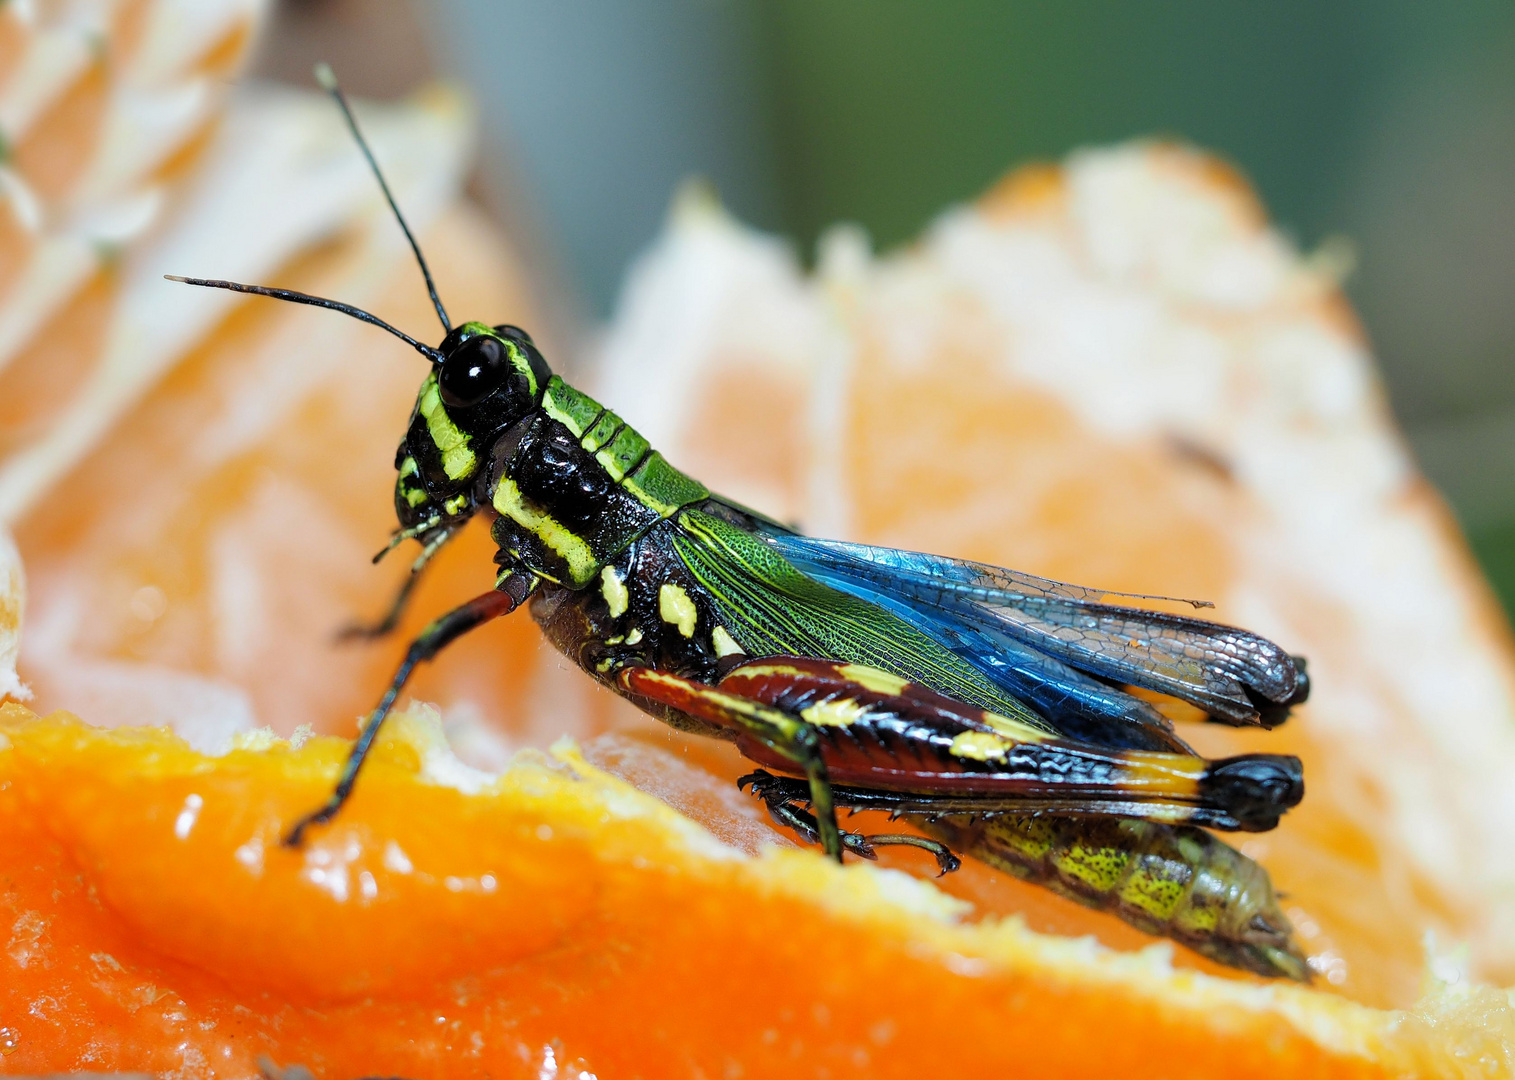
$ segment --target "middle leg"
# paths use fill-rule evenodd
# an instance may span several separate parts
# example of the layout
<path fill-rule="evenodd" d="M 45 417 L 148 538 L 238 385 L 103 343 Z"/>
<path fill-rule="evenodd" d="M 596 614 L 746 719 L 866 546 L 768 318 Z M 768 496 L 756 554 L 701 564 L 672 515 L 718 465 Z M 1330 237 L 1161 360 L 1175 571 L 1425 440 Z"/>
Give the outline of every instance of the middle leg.
<path fill-rule="evenodd" d="M 299 819 L 283 840 L 286 847 L 300 847 L 309 827 L 331 820 L 346 802 L 380 729 L 414 670 L 419 664 L 433 659 L 440 650 L 463 634 L 493 619 L 513 612 L 537 587 L 535 576 L 519 572 L 506 577 L 496 589 L 476 597 L 433 621 L 409 647 L 390 684 L 353 746 L 332 793 L 322 806 Z"/>

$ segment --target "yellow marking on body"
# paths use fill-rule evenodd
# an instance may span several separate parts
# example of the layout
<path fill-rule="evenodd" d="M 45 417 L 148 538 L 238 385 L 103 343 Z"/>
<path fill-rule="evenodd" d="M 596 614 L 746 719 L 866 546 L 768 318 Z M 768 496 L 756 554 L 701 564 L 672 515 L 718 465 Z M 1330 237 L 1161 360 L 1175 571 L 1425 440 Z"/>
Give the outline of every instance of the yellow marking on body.
<path fill-rule="evenodd" d="M 663 620 L 677 627 L 681 635 L 687 638 L 692 638 L 697 623 L 698 611 L 694 603 L 682 587 L 671 583 L 665 583 L 659 589 L 659 610 Z"/>
<path fill-rule="evenodd" d="M 866 706 L 852 698 L 843 698 L 823 701 L 801 710 L 800 715 L 807 722 L 817 726 L 847 727 L 862 719 L 867 710 Z"/>
<path fill-rule="evenodd" d="M 731 655 L 743 654 L 745 650 L 733 639 L 723 626 L 717 625 L 711 634 L 712 647 L 718 659 Z"/>
<path fill-rule="evenodd" d="M 849 664 L 838 667 L 837 672 L 841 677 L 857 683 L 865 688 L 874 692 L 894 696 L 900 695 L 909 684 L 906 680 L 880 670 L 862 665 Z"/>
<path fill-rule="evenodd" d="M 636 645 L 644 638 L 640 628 L 634 628 L 626 635 L 625 642 L 629 645 Z"/>
<path fill-rule="evenodd" d="M 986 828 L 987 833 L 995 837 L 1011 849 L 1034 860 L 1041 860 L 1053 847 L 1056 837 L 1053 827 L 1045 819 L 1029 818 L 1016 818 L 1007 820 L 990 821 Z"/>
<path fill-rule="evenodd" d="M 433 375 L 425 385 L 418 403 L 418 411 L 426 422 L 430 436 L 441 453 L 444 472 L 450 479 L 459 480 L 471 475 L 476 469 L 477 459 L 469 445 L 470 437 L 460 430 L 447 413 L 441 400 L 437 383 Z"/>
<path fill-rule="evenodd" d="M 989 733 L 976 731 L 965 731 L 954 737 L 948 750 L 955 756 L 982 761 L 1004 761 L 1007 755 L 1009 746 L 1000 736 Z"/>
<path fill-rule="evenodd" d="M 424 489 L 418 488 L 406 490 L 405 495 L 407 504 L 413 508 L 425 502 L 428 497 Z"/>
<path fill-rule="evenodd" d="M 613 567 L 607 566 L 602 569 L 602 594 L 608 606 L 610 617 L 616 618 L 625 613 L 629 605 L 629 593 L 621 577 Z"/>
<path fill-rule="evenodd" d="M 1185 883 L 1160 873 L 1153 873 L 1139 862 L 1131 876 L 1120 889 L 1119 896 L 1122 902 L 1137 907 L 1165 924 L 1172 916 L 1184 893 Z"/>
<path fill-rule="evenodd" d="M 539 389 L 535 372 L 532 367 L 528 358 L 514 342 L 507 339 L 502 339 L 516 371 L 523 375 L 527 382 L 529 395 L 535 398 Z"/>
<path fill-rule="evenodd" d="M 1143 805 L 1141 813 L 1143 820 L 1161 824 L 1184 824 L 1193 818 L 1193 810 L 1190 806 L 1159 803 L 1148 803 Z"/>
<path fill-rule="evenodd" d="M 593 575 L 597 562 L 587 542 L 549 516 L 529 507 L 515 482 L 508 477 L 502 477 L 494 493 L 493 506 L 501 514 L 516 522 L 533 533 L 567 562 L 571 576 L 575 583 L 582 585 L 587 583 Z"/>
<path fill-rule="evenodd" d="M 1198 933 L 1213 933 L 1218 926 L 1221 912 L 1220 905 L 1190 903 L 1177 917 L 1175 921 L 1183 929 Z"/>
<path fill-rule="evenodd" d="M 447 514 L 451 515 L 455 515 L 461 511 L 469 502 L 469 498 L 467 494 L 459 494 L 447 500 L 444 504 L 444 509 Z"/>
<path fill-rule="evenodd" d="M 805 729 L 803 722 L 772 706 L 725 692 L 717 688 L 699 685 L 691 685 L 685 680 L 673 675 L 657 671 L 644 671 L 639 676 L 640 680 L 674 688 L 693 695 L 708 705 L 713 706 L 748 730 L 756 729 L 764 734 L 765 739 L 784 740 L 792 738 Z M 774 746 L 779 753 L 789 756 L 781 746 Z M 630 689 L 629 682 L 623 681 L 622 685 Z"/>
<path fill-rule="evenodd" d="M 997 714 L 985 711 L 982 715 L 983 722 L 998 734 L 1017 742 L 1030 743 L 1044 742 L 1053 737 L 1049 734 L 1023 722 Z"/>
<path fill-rule="evenodd" d="M 1189 865 L 1198 866 L 1205 862 L 1206 847 L 1192 836 L 1180 834 L 1176 839 L 1180 855 Z"/>
<path fill-rule="evenodd" d="M 1079 844 L 1071 847 L 1055 860 L 1056 868 L 1063 874 L 1081 880 L 1103 894 L 1117 888 L 1131 858 L 1131 852 L 1116 848 L 1087 846 Z"/>
<path fill-rule="evenodd" d="M 803 678 L 811 674 L 791 665 L 768 663 L 770 664 L 752 664 L 744 665 L 740 670 L 740 674 L 745 678 L 753 678 L 763 676 L 776 676 L 786 678 Z"/>

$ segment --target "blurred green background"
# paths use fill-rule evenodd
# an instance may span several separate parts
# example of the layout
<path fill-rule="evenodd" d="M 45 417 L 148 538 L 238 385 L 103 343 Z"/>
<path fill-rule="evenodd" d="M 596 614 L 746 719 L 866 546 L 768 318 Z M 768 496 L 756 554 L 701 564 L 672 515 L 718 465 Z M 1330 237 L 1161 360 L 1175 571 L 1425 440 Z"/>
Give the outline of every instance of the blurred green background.
<path fill-rule="evenodd" d="M 675 183 L 691 173 L 710 176 L 739 217 L 790 236 L 808 254 L 820 230 L 840 220 L 862 223 L 880 248 L 906 241 L 946 205 L 973 197 L 1014 164 L 1059 157 L 1079 146 L 1153 134 L 1185 139 L 1227 155 L 1252 178 L 1279 226 L 1307 251 L 1329 238 L 1347 237 L 1358 259 L 1346 286 L 1369 331 L 1397 413 L 1426 472 L 1447 495 L 1508 609 L 1515 609 L 1515 4 L 1507 0 L 1430 4 L 1409 0 L 1278 0 L 1265 4 L 1217 0 L 285 0 L 264 49 L 263 75 L 306 84 L 315 59 L 331 59 L 354 93 L 391 97 L 438 73 L 467 82 L 482 106 L 485 141 L 476 191 L 533 259 L 563 321 L 588 329 L 609 313 L 629 261 L 654 238 Z"/>

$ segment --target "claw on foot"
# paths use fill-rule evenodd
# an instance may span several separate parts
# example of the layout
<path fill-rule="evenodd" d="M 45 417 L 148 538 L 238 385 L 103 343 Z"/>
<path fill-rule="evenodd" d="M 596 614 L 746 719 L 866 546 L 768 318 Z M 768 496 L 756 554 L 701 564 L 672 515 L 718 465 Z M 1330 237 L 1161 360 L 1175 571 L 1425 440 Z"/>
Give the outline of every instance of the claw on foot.
<path fill-rule="evenodd" d="M 322 824 L 330 820 L 335 814 L 341 804 L 333 805 L 329 804 L 299 819 L 296 823 L 281 840 L 281 845 L 287 848 L 298 849 L 303 846 L 306 832 L 312 826 Z"/>

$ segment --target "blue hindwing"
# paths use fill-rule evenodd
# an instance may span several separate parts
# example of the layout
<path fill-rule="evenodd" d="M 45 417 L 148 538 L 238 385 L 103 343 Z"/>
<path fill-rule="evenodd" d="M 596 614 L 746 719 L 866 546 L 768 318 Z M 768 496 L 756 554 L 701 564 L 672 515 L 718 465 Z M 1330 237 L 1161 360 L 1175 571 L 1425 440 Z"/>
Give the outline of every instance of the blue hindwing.
<path fill-rule="evenodd" d="M 1106 596 L 1130 596 L 1061 583 L 985 564 L 901 550 L 819 539 L 774 531 L 763 537 L 794 566 L 815 580 L 886 608 L 935 638 L 1070 737 L 1112 746 L 1133 747 L 1176 743 L 1165 720 L 1152 707 L 1115 687 L 1127 684 L 1167 694 L 1198 707 L 1214 719 L 1233 724 L 1276 723 L 1287 706 L 1303 699 L 1307 684 L 1300 663 L 1274 643 L 1249 632 L 1201 620 L 1101 602 Z"/>

